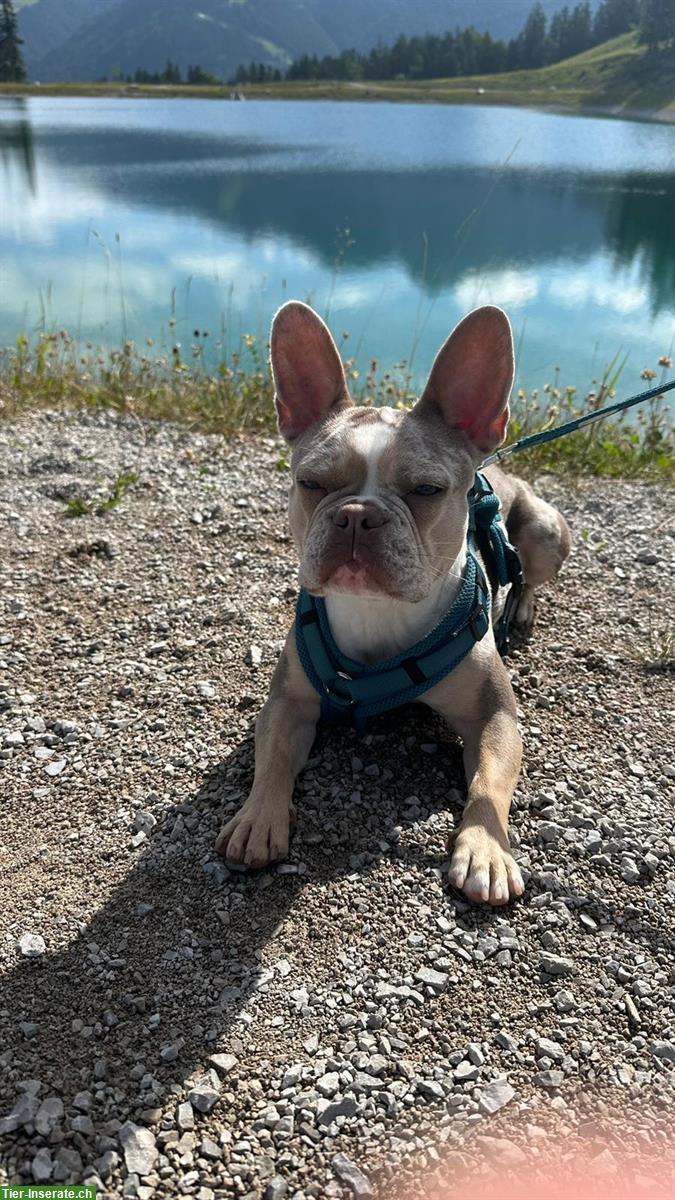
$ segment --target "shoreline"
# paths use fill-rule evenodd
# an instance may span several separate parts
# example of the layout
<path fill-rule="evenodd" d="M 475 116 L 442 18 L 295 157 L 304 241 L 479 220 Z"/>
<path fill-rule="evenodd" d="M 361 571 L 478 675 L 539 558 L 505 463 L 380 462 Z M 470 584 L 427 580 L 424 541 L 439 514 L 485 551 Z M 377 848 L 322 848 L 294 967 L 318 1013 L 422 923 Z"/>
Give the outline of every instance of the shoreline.
<path fill-rule="evenodd" d="M 629 108 L 618 105 L 564 102 L 552 101 L 550 95 L 521 93 L 507 91 L 488 94 L 473 88 L 444 89 L 430 81 L 430 87 L 394 83 L 382 85 L 377 83 L 248 85 L 241 85 L 237 88 L 181 85 L 143 85 L 106 83 L 0 84 L 0 98 L 17 99 L 46 96 L 59 98 L 178 99 L 224 100 L 232 103 L 250 100 L 302 101 L 307 100 L 370 103 L 407 103 L 497 107 L 514 107 L 567 116 L 597 117 L 660 124 L 675 124 L 675 105 L 659 109 Z"/>

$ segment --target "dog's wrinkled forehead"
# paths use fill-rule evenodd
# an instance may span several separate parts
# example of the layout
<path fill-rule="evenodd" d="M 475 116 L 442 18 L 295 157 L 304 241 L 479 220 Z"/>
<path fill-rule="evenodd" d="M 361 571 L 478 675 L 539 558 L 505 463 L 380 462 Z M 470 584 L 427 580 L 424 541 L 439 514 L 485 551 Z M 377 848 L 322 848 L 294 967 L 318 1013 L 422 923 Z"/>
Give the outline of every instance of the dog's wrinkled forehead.
<path fill-rule="evenodd" d="M 391 447 L 400 415 L 392 409 L 351 408 L 334 414 L 304 437 L 295 452 L 293 466 L 299 470 L 311 469 L 320 473 L 329 485 L 331 476 L 357 484 L 365 482 L 367 476 L 376 474 L 380 459 Z"/>
<path fill-rule="evenodd" d="M 318 473 L 329 490 L 348 487 L 365 495 L 372 494 L 383 488 L 396 487 L 400 481 L 423 480 L 447 483 L 463 482 L 467 466 L 467 454 L 461 443 L 449 435 L 443 422 L 431 414 L 423 420 L 411 420 L 406 412 L 390 408 L 363 408 L 353 407 L 336 413 L 306 435 L 295 449 L 293 464 L 295 474 L 301 476 L 306 469 Z"/>

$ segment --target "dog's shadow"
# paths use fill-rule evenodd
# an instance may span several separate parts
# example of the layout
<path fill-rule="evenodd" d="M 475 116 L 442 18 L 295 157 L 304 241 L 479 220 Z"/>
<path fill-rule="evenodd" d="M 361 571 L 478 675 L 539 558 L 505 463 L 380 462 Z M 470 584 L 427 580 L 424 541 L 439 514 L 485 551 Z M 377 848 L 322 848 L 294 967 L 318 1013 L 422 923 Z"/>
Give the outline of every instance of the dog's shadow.
<path fill-rule="evenodd" d="M 372 733 L 362 739 L 348 731 L 320 730 L 308 768 L 297 784 L 298 821 L 288 864 L 255 873 L 231 871 L 212 850 L 220 822 L 244 800 L 253 774 L 253 737 L 250 729 L 231 756 L 208 775 L 196 795 L 166 809 L 122 884 L 64 949 L 21 961 L 2 980 L 2 1000 L 11 1048 L 0 1055 L 10 1105 L 22 1079 L 41 1079 L 40 1097 L 60 1093 L 68 1110 L 76 1093 L 90 1091 L 95 1125 L 109 1118 L 154 1124 L 172 1096 L 182 1099 L 187 1081 L 208 1068 L 211 1053 L 232 1051 L 250 1061 L 251 1070 L 265 1074 L 265 1024 L 271 1017 L 247 1012 L 255 994 L 280 962 L 285 995 L 312 983 L 303 977 L 302 945 L 311 942 L 313 962 L 333 962 L 349 939 L 349 913 L 335 885 L 345 878 L 371 872 L 385 858 L 395 870 L 442 873 L 449 831 L 461 812 L 462 771 L 460 745 L 446 738 L 434 716 L 418 706 L 373 724 Z M 470 907 L 456 893 L 439 894 L 439 912 L 459 914 L 466 928 L 484 927 L 505 911 Z M 94 1138 L 81 1131 L 68 1136 L 87 1167 L 99 1154 Z M 362 900 L 351 915 L 357 935 L 367 917 Z M 292 1061 L 294 1031 L 291 1017 L 282 1019 Z M 298 1020 L 296 1053 L 308 1030 Z M 310 888 L 312 904 L 301 902 Z"/>

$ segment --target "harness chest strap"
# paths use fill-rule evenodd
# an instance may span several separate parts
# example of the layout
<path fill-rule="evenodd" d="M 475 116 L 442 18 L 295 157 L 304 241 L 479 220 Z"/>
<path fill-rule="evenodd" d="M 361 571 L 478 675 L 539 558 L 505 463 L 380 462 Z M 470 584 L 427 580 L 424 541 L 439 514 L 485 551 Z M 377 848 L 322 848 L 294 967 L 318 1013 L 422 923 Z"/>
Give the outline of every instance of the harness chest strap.
<path fill-rule="evenodd" d="M 476 534 L 480 532 L 481 551 L 493 554 L 495 574 L 500 584 L 513 583 L 512 591 L 517 590 L 521 575 L 518 554 L 508 541 L 499 514 L 499 502 L 486 479 L 479 474 L 469 495 L 470 507 L 466 570 L 459 594 L 445 617 L 427 637 L 397 656 L 372 665 L 357 662 L 342 654 L 331 633 L 324 600 L 301 590 L 297 605 L 295 628 L 298 654 L 307 677 L 321 698 L 321 719 L 350 721 L 362 730 L 369 718 L 412 701 L 446 677 L 484 636 L 490 625 L 490 591 L 481 565 L 475 552 Z M 507 639 L 508 621 L 503 616 L 496 631 L 503 642 Z"/>

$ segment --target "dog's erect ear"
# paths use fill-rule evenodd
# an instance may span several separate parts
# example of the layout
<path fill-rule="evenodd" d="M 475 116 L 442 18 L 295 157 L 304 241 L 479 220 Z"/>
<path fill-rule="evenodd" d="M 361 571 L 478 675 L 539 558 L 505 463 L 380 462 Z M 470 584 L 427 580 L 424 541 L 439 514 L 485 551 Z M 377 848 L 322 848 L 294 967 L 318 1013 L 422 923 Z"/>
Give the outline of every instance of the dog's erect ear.
<path fill-rule="evenodd" d="M 273 321 L 271 332 L 271 362 L 275 388 L 275 401 L 280 432 L 287 441 L 293 441 L 329 413 L 352 404 L 341 360 L 331 334 L 322 320 L 309 306 L 297 301 L 290 301 L 277 311 Z"/>
<path fill-rule="evenodd" d="M 492 451 L 504 441 L 509 417 L 508 401 L 513 383 L 515 367 L 513 343 L 510 324 L 506 314 L 497 306 L 485 306 L 471 312 L 455 328 L 438 353 L 425 389 L 412 413 L 422 416 L 432 408 L 439 410 L 450 428 L 463 431 L 477 449 L 484 455 Z"/>

